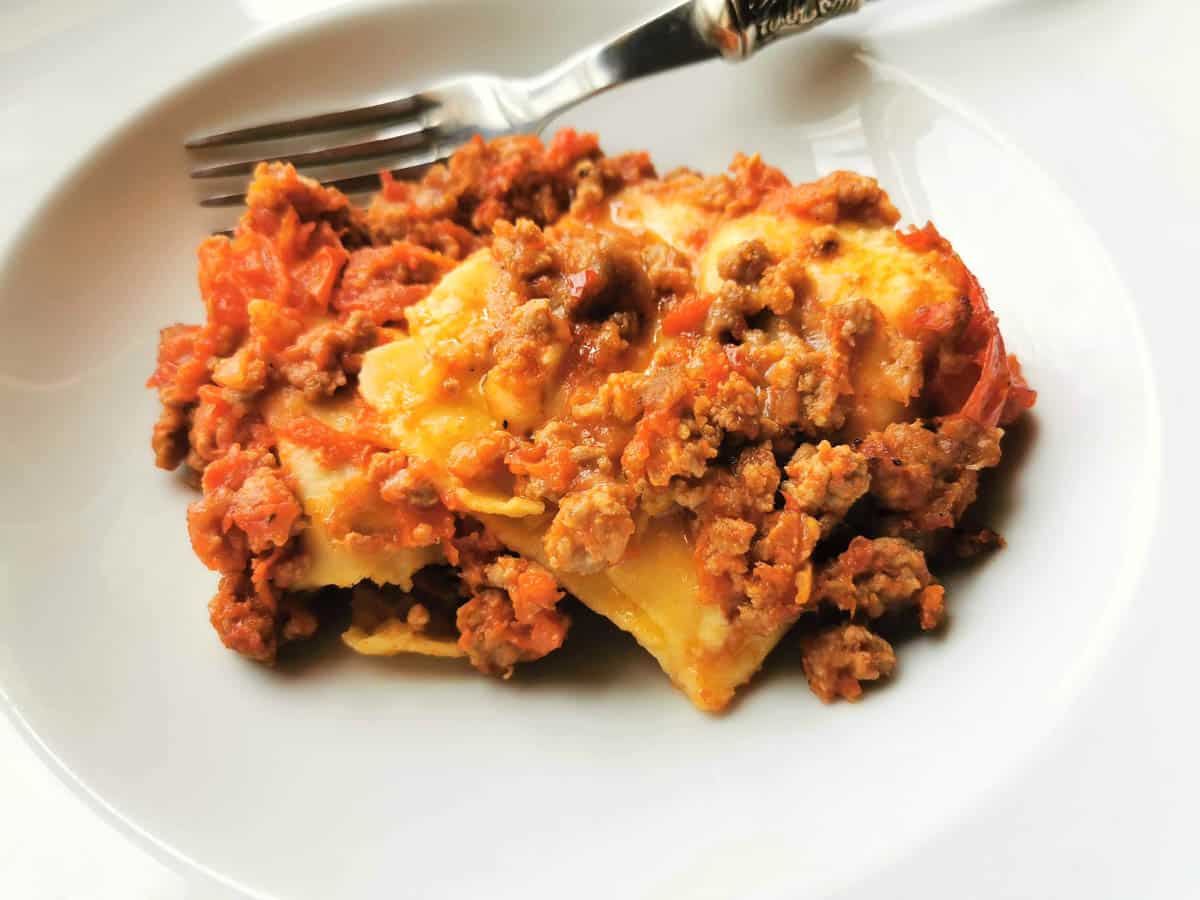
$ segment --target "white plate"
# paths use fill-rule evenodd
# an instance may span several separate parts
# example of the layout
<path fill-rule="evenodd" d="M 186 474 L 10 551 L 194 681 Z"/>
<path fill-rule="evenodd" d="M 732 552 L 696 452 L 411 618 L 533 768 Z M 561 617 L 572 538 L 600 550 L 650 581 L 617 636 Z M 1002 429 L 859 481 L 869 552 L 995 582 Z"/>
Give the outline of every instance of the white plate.
<path fill-rule="evenodd" d="M 1144 149 L 1097 115 L 1154 138 L 1145 106 L 1052 60 L 1100 21 L 1067 1 L 1037 12 L 1039 31 L 1022 33 L 1035 12 L 1028 3 L 976 4 L 972 13 L 900 6 L 778 48 L 740 69 L 714 65 L 629 87 L 583 107 L 563 121 L 599 131 L 608 151 L 647 147 L 660 166 L 723 167 L 737 150 L 758 151 L 798 180 L 838 167 L 875 173 L 910 219 L 934 218 L 987 287 L 1007 338 L 1041 395 L 1032 424 L 1015 435 L 996 520 L 1011 546 L 950 588 L 951 626 L 945 636 L 903 646 L 900 678 L 859 706 L 824 707 L 809 695 L 788 648 L 725 718 L 698 715 L 631 643 L 604 631 L 502 685 L 441 661 L 358 659 L 332 645 L 305 665 L 265 671 L 224 652 L 205 622 L 214 580 L 190 554 L 182 517 L 190 492 L 152 467 L 147 441 L 155 400 L 144 388 L 159 325 L 199 319 L 192 249 L 210 222 L 194 209 L 180 144 L 185 135 L 256 117 L 340 105 L 471 68 L 523 74 L 646 13 L 646 4 L 627 0 L 578 6 L 448 1 L 369 7 L 270 35 L 138 114 L 96 149 L 31 216 L 0 265 L 0 463 L 0 685 L 8 707 L 62 773 L 153 849 L 233 888 L 287 897 L 869 896 L 878 884 L 898 895 L 1030 896 L 1010 867 L 1042 851 L 1038 829 L 1060 817 L 1078 834 L 1026 870 L 1038 885 L 1077 885 L 1107 864 L 1101 890 L 1143 885 L 1151 866 L 1167 896 L 1181 893 L 1154 851 L 1183 839 L 1170 798 L 1195 788 L 1159 741 L 1195 746 L 1195 726 L 1172 721 L 1160 698 L 1181 683 L 1197 594 L 1181 539 L 1189 526 L 1177 447 L 1188 438 L 1181 360 L 1196 313 L 1162 309 L 1180 256 L 1200 249 L 1184 223 L 1186 181 L 1144 169 Z M 1103 849 L 1123 822 L 1147 822 L 1122 842 L 1144 850 L 1120 866 Z M 1160 769 L 1135 791 L 1109 767 L 1149 760 Z M 1113 828 L 1102 833 L 1089 806 L 1102 790 Z M 1019 65 L 997 54 L 1006 34 L 1027 53 Z M 1071 851 L 1094 866 L 1078 875 L 1056 867 Z M 1169 300 L 1191 304 L 1186 281 Z"/>

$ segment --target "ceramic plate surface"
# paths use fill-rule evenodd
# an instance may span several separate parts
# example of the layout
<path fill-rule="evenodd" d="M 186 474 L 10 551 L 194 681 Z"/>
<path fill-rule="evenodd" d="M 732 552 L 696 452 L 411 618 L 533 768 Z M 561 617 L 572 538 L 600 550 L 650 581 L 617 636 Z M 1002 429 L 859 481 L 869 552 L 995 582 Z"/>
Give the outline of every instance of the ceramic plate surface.
<path fill-rule="evenodd" d="M 877 176 L 910 223 L 934 220 L 986 286 L 1008 343 L 1041 396 L 1033 415 L 1007 438 L 1003 478 L 988 500 L 1008 548 L 948 585 L 951 622 L 944 634 L 902 646 L 899 677 L 859 705 L 824 706 L 809 693 L 789 640 L 725 717 L 698 714 L 627 637 L 600 626 L 507 683 L 482 678 L 454 661 L 360 659 L 332 641 L 277 671 L 249 664 L 223 649 L 207 624 L 205 604 L 217 580 L 192 557 L 183 520 L 191 490 L 153 466 L 148 440 L 157 402 L 145 388 L 160 325 L 200 319 L 193 248 L 216 220 L 196 209 L 180 145 L 185 136 L 252 119 L 340 106 L 473 69 L 522 75 L 647 13 L 646 3 L 581 4 L 566 16 L 549 0 L 518 5 L 446 0 L 363 7 L 269 33 L 125 121 L 33 211 L 0 264 L 0 684 L 11 710 L 62 772 L 156 851 L 235 890 L 280 897 L 742 897 L 847 896 L 941 838 L 1050 752 L 1098 678 L 1151 645 L 1129 643 L 1157 539 L 1165 535 L 1163 376 L 1128 256 L 1120 261 L 1093 208 L 1047 168 L 1018 117 L 988 111 L 984 75 L 940 77 L 914 62 L 923 46 L 963 48 L 977 29 L 1008 21 L 986 3 L 979 16 L 910 16 L 893 29 L 876 9 L 866 31 L 850 22 L 775 48 L 742 67 L 712 64 L 613 91 L 565 116 L 562 123 L 598 131 L 607 152 L 648 148 L 662 172 L 679 165 L 718 171 L 739 151 L 758 152 L 797 181 L 844 167 Z"/>

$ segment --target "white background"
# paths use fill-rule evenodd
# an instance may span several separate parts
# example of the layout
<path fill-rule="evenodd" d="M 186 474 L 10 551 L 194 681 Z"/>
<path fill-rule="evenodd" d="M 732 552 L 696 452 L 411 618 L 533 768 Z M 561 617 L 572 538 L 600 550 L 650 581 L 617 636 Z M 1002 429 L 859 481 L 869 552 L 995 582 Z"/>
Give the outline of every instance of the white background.
<path fill-rule="evenodd" d="M 943 82 L 982 56 L 1009 60 L 1009 78 L 997 79 L 991 95 L 971 98 L 1056 178 L 1098 231 L 1128 280 L 1148 289 L 1136 292 L 1151 348 L 1181 350 L 1158 361 L 1156 375 L 1164 393 L 1167 493 L 1163 514 L 1186 528 L 1194 520 L 1196 481 L 1188 472 L 1196 428 L 1177 392 L 1200 381 L 1180 336 L 1196 323 L 1195 259 L 1200 258 L 1200 95 L 1200 10 L 1183 0 L 1136 3 L 1101 0 L 881 1 L 871 15 L 906 15 L 916 29 L 925 15 L 980 15 L 989 25 L 975 46 L 940 47 L 920 65 Z M 925 873 L 929 897 L 1200 897 L 1194 846 L 1197 779 L 1196 701 L 1192 686 L 1199 592 L 1181 542 L 1151 552 L 1150 566 L 1178 568 L 1178 595 L 1138 598 L 1148 612 L 1131 629 L 1129 666 L 1106 666 L 1032 767 L 1004 792 L 956 826 L 955 853 L 931 847 L 896 866 Z M 0 0 L 0 196 L 4 197 L 1 244 L 49 185 L 112 123 L 219 53 L 264 29 L 334 3 L 317 0 L 218 0 L 195 2 L 112 0 Z M 0 896 L 18 898 L 171 898 L 212 896 L 211 888 L 193 886 L 116 833 L 52 774 L 8 720 L 0 717 Z M 1056 117 L 1125 163 L 1119 171 L 1104 171 L 1079 150 L 1089 141 L 1062 142 L 1051 128 L 1037 135 L 1021 125 L 1027 117 Z M 1084 72 L 1091 90 L 1066 92 L 1056 75 Z M 879 874 L 881 897 L 895 871 Z M 1160 259 L 1162 272 L 1146 269 L 1150 259 Z"/>

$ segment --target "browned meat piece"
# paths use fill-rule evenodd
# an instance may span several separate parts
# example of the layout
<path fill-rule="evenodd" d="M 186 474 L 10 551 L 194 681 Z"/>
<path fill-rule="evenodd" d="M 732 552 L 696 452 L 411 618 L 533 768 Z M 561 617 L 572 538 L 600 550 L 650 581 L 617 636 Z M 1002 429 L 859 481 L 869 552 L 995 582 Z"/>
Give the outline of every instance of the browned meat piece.
<path fill-rule="evenodd" d="M 639 421 L 633 438 L 627 445 L 621 457 L 622 469 L 628 481 L 644 491 L 646 484 L 664 488 L 675 477 L 696 478 L 703 476 L 709 462 L 718 454 L 722 434 L 715 425 L 698 423 L 692 415 L 669 410 L 650 412 Z"/>
<path fill-rule="evenodd" d="M 259 164 L 247 190 L 246 205 L 251 209 L 282 213 L 290 208 L 295 210 L 301 220 L 306 222 L 324 218 L 333 219 L 349 215 L 351 206 L 345 195 L 334 189 L 323 187 L 318 181 L 298 174 L 292 166 L 281 163 Z"/>
<path fill-rule="evenodd" d="M 790 508 L 768 514 L 761 528 L 762 537 L 754 543 L 754 554 L 757 559 L 774 564 L 787 564 L 798 565 L 809 558 L 820 536 L 820 527 L 813 517 Z"/>
<path fill-rule="evenodd" d="M 446 165 L 435 166 L 417 183 L 384 180 L 384 187 L 365 217 L 373 241 L 415 239 L 432 247 L 420 226 L 445 221 L 486 237 L 498 221 L 528 218 L 540 225 L 552 223 L 568 210 L 576 188 L 584 188 L 583 204 L 593 203 L 621 186 L 654 174 L 645 154 L 631 154 L 605 162 L 594 135 L 582 135 L 567 129 L 559 132 L 547 147 L 535 136 L 504 137 L 487 143 L 478 137 L 457 151 Z"/>
<path fill-rule="evenodd" d="M 763 516 L 775 509 L 781 473 L 768 444 L 760 444 L 743 450 L 729 469 L 715 470 L 709 478 L 711 485 L 705 501 L 699 511 L 702 516 L 726 516 L 751 520 L 756 525 L 761 522 Z"/>
<path fill-rule="evenodd" d="M 188 437 L 190 448 L 187 458 L 188 465 L 197 472 L 203 472 L 209 464 L 220 459 L 234 446 L 260 446 L 268 441 L 260 414 L 252 401 L 235 391 L 215 385 L 206 385 L 199 390 L 199 403 L 192 409 Z"/>
<path fill-rule="evenodd" d="M 368 314 L 362 311 L 353 311 L 345 320 L 327 323 L 305 333 L 297 343 L 278 354 L 276 364 L 281 377 L 291 385 L 301 390 L 307 399 L 316 400 L 329 396 L 349 382 L 349 376 L 357 374 L 361 367 L 363 354 L 376 344 L 377 327 Z"/>
<path fill-rule="evenodd" d="M 299 502 L 280 477 L 274 457 L 269 452 L 235 448 L 206 469 L 202 483 L 204 496 L 188 508 L 188 528 L 193 548 L 201 561 L 211 569 L 225 573 L 239 573 L 245 571 L 251 557 L 265 554 L 285 546 L 303 527 L 302 512 Z"/>
<path fill-rule="evenodd" d="M 869 434 L 857 449 L 871 460 L 871 492 L 884 509 L 897 513 L 904 529 L 922 531 L 952 527 L 976 497 L 979 470 L 997 465 L 1000 459 L 999 441 L 1003 433 L 1000 429 L 983 427 L 964 417 L 956 416 L 942 420 L 933 431 L 919 422 L 889 425 L 884 431 Z"/>
<path fill-rule="evenodd" d="M 455 518 L 443 501 L 443 495 L 438 485 L 439 473 L 432 462 L 422 459 L 410 460 L 404 453 L 393 451 L 372 454 L 367 465 L 367 479 L 383 502 L 391 504 L 389 527 L 376 525 L 367 539 L 397 547 L 427 547 L 451 539 L 456 531 Z M 333 519 L 332 527 L 340 538 L 354 540 L 355 531 L 348 521 Z"/>
<path fill-rule="evenodd" d="M 435 283 L 453 267 L 457 258 L 433 251 L 408 241 L 398 241 L 381 247 L 364 247 L 351 254 L 332 298 L 332 307 L 342 314 L 357 311 L 364 311 L 377 325 L 400 321 L 406 308 L 424 298 Z"/>
<path fill-rule="evenodd" d="M 155 462 L 158 467 L 172 471 L 186 458 L 188 451 L 188 441 L 189 419 L 184 407 L 163 405 L 158 419 L 153 427 L 151 444 L 155 454 Z"/>
<path fill-rule="evenodd" d="M 600 571 L 620 561 L 635 528 L 630 510 L 632 495 L 628 488 L 609 482 L 602 482 L 585 490 L 570 494 L 564 497 L 544 540 L 547 556 L 552 567 L 568 572 L 591 573 Z"/>
<path fill-rule="evenodd" d="M 742 435 L 751 440 L 759 439 L 762 431 L 760 396 L 754 384 L 740 373 L 732 373 L 720 382 L 713 397 L 698 397 L 694 402 L 695 414 L 705 416 L 725 432 Z"/>
<path fill-rule="evenodd" d="M 513 223 L 505 221 L 499 222 L 493 232 L 492 256 L 511 280 L 513 288 L 525 295 L 517 300 L 540 295 L 528 293 L 525 285 L 556 270 L 558 261 L 556 248 L 537 224 L 529 218 L 522 218 Z"/>
<path fill-rule="evenodd" d="M 952 551 L 957 558 L 964 559 L 969 559 L 996 549 L 1001 549 L 1007 544 L 1001 535 L 989 528 L 981 528 L 976 530 L 956 531 L 951 546 Z"/>
<path fill-rule="evenodd" d="M 168 406 L 185 406 L 197 400 L 199 387 L 209 381 L 208 356 L 216 350 L 211 347 L 217 329 L 178 323 L 160 330 L 156 369 L 146 386 L 156 388 L 162 403 Z M 232 352 L 236 337 L 231 332 L 220 342 L 228 352 Z"/>
<path fill-rule="evenodd" d="M 430 508 L 441 502 L 440 491 L 429 470 L 427 465 L 409 466 L 405 458 L 402 466 L 390 459 L 386 460 L 389 474 L 384 475 L 382 463 L 372 459 L 371 476 L 380 477 L 379 486 L 380 497 L 386 502 L 394 504 L 406 504 L 419 508 Z M 403 459 L 403 454 L 389 454 L 394 460 L 396 455 Z"/>
<path fill-rule="evenodd" d="M 697 543 L 699 564 L 706 573 L 715 576 L 746 573 L 748 567 L 747 557 L 757 530 L 754 523 L 737 518 L 718 516 L 702 522 L 700 537 Z"/>
<path fill-rule="evenodd" d="M 709 311 L 705 330 L 711 337 L 722 338 L 731 337 L 737 341 L 745 340 L 749 330 L 747 319 L 767 309 L 779 316 L 787 315 L 804 296 L 808 283 L 804 255 L 792 254 L 776 262 L 759 240 L 751 240 L 729 249 L 718 262 L 718 274 L 725 280 Z"/>
<path fill-rule="evenodd" d="M 729 471 L 719 471 L 706 480 L 707 492 L 697 504 L 695 555 L 701 571 L 702 599 L 720 605 L 731 618 L 735 616 L 752 632 L 763 634 L 798 617 L 807 604 L 807 563 L 821 531 L 815 519 L 793 510 L 774 510 L 781 474 L 768 444 L 744 449 Z M 797 595 L 797 585 L 802 576 L 805 584 L 804 596 Z"/>
<path fill-rule="evenodd" d="M 550 572 L 536 563 L 505 554 L 483 568 L 484 587 L 458 609 L 457 626 L 460 632 L 459 644 L 475 667 L 486 673 L 509 678 L 516 663 L 539 659 L 561 646 L 570 624 L 570 618 L 555 608 L 563 594 Z"/>
<path fill-rule="evenodd" d="M 833 446 L 826 440 L 817 445 L 803 444 L 798 448 L 785 468 L 788 477 L 782 487 L 788 508 L 798 510 L 819 520 L 823 534 L 827 535 L 833 527 L 843 519 L 851 507 L 868 489 L 870 481 L 867 458 L 846 445 Z"/>
<path fill-rule="evenodd" d="M 260 392 L 265 388 L 269 373 L 267 361 L 260 355 L 257 347 L 252 344 L 245 344 L 230 356 L 217 360 L 212 373 L 212 378 L 215 383 L 247 397 Z"/>
<path fill-rule="evenodd" d="M 723 279 L 730 280 L 746 285 L 757 283 L 773 260 L 769 251 L 763 241 L 752 239 L 738 244 L 726 250 L 718 260 L 718 275 Z"/>
<path fill-rule="evenodd" d="M 540 299 L 547 299 L 550 309 L 572 321 L 577 338 L 583 338 L 588 326 L 621 316 L 626 338 L 636 333 L 640 320 L 654 313 L 657 290 L 675 287 L 674 276 L 660 272 L 653 278 L 641 242 L 629 233 L 598 232 L 577 226 L 560 228 L 552 237 L 526 218 L 513 225 L 501 221 L 495 228 L 492 254 L 506 276 L 507 293 L 493 290 L 489 298 L 489 309 L 503 332 L 509 326 L 502 317 L 521 304 Z"/>
<path fill-rule="evenodd" d="M 940 623 L 944 615 L 943 588 L 934 583 L 922 552 L 905 540 L 889 537 L 872 540 L 856 536 L 846 551 L 821 569 L 817 576 L 813 591 L 815 601 L 831 604 L 848 613 L 874 619 L 888 612 L 914 607 L 918 609 L 922 629 L 932 629 Z"/>
<path fill-rule="evenodd" d="M 585 159 L 575 164 L 573 176 L 577 181 L 571 211 L 573 215 L 585 215 L 600 204 L 607 197 L 626 186 L 654 176 L 655 172 L 647 154 L 643 152 L 629 152 L 620 155 L 595 159 Z"/>
<path fill-rule="evenodd" d="M 508 314 L 496 337 L 493 349 L 494 363 L 488 375 L 488 392 L 501 391 L 508 400 L 504 408 L 516 420 L 527 417 L 535 423 L 540 417 L 543 391 L 560 364 L 571 340 L 569 326 L 564 316 L 551 308 L 550 301 L 544 298 L 537 298 L 519 305 Z"/>
<path fill-rule="evenodd" d="M 861 681 L 871 681 L 890 676 L 895 669 L 896 657 L 890 644 L 864 627 L 846 622 L 834 627 L 803 638 L 801 644 L 803 667 L 811 689 L 823 701 L 828 703 L 839 697 L 851 701 L 859 700 L 863 692 Z"/>
<path fill-rule="evenodd" d="M 253 660 L 264 662 L 273 661 L 276 650 L 275 627 L 275 614 L 277 607 L 277 594 L 266 584 L 259 591 L 252 583 L 249 574 L 239 572 L 222 575 L 218 591 L 209 604 L 210 620 L 225 646 Z"/>
<path fill-rule="evenodd" d="M 643 265 L 654 291 L 661 296 L 670 295 L 684 297 L 694 293 L 695 288 L 691 262 L 689 258 L 671 245 L 656 241 L 643 244 L 641 251 Z"/>
<path fill-rule="evenodd" d="M 843 426 L 846 414 L 841 371 L 831 363 L 828 354 L 794 342 L 789 344 L 781 357 L 765 371 L 766 393 L 763 416 L 771 421 L 776 430 L 796 429 L 806 435 L 819 435 L 832 433 Z"/>
<path fill-rule="evenodd" d="M 277 556 L 254 561 L 250 573 L 226 573 L 221 576 L 218 592 L 209 603 L 210 621 L 225 646 L 253 660 L 268 663 L 273 663 L 280 645 L 309 637 L 317 630 L 318 618 L 305 606 L 306 596 L 284 592 L 273 582 L 272 573 Z"/>
<path fill-rule="evenodd" d="M 813 182 L 793 186 L 790 190 L 780 192 L 773 200 L 772 205 L 780 207 L 794 214 L 803 214 L 826 223 L 854 221 L 878 225 L 894 225 L 899 219 L 899 213 L 875 179 L 848 171 L 835 171 Z"/>
<path fill-rule="evenodd" d="M 171 470 L 185 460 L 199 473 L 237 439 L 248 442 L 247 433 L 238 429 L 249 412 L 234 394 L 227 395 L 211 383 L 211 368 L 222 354 L 232 354 L 236 346 L 236 333 L 225 325 L 171 325 L 163 329 L 158 340 L 158 365 L 147 385 L 157 389 L 162 406 L 151 440 L 157 466 Z M 194 427 L 200 450 L 192 450 L 191 435 Z M 204 408 L 196 413 L 197 403 Z"/>

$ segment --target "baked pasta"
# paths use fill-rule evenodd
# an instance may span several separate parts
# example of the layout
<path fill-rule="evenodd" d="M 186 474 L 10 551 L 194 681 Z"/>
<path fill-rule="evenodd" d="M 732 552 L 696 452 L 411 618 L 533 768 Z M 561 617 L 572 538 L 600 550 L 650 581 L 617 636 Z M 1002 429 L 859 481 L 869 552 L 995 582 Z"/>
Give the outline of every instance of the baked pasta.
<path fill-rule="evenodd" d="M 999 463 L 1002 429 L 1035 401 L 1003 341 L 979 283 L 933 226 L 897 231 L 898 212 L 874 180 L 846 171 L 798 186 L 756 156 L 737 156 L 727 173 L 709 177 L 683 169 L 658 177 L 646 153 L 604 156 L 594 136 L 563 130 L 547 146 L 533 136 L 473 141 L 415 183 L 382 176 L 382 190 L 365 209 L 281 163 L 259 165 L 233 237 L 210 237 L 199 247 L 199 283 L 207 320 L 163 329 L 152 385 L 163 402 L 152 443 L 158 466 L 194 472 L 202 491 L 186 516 L 192 547 L 221 580 L 208 609 L 225 646 L 270 664 L 285 644 L 311 636 L 340 604 L 346 645 L 363 654 L 452 656 L 501 678 L 562 646 L 573 614 L 599 613 L 633 636 L 698 708 L 720 711 L 789 631 L 813 691 L 824 700 L 859 698 L 863 682 L 890 675 L 896 660 L 887 636 L 909 623 L 932 630 L 944 620 L 944 597 L 928 563 L 1000 542 L 994 532 L 964 522 L 982 470 Z"/>

